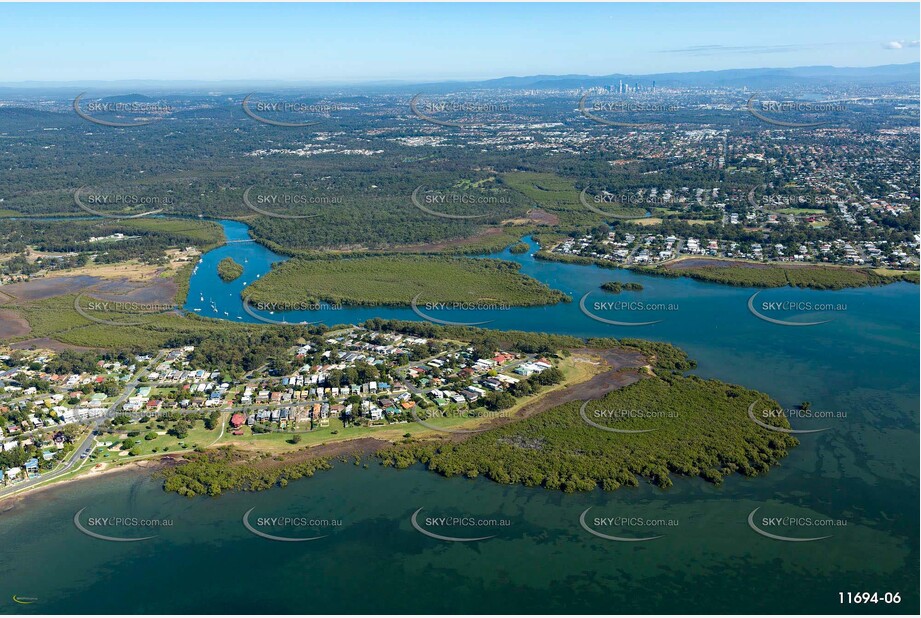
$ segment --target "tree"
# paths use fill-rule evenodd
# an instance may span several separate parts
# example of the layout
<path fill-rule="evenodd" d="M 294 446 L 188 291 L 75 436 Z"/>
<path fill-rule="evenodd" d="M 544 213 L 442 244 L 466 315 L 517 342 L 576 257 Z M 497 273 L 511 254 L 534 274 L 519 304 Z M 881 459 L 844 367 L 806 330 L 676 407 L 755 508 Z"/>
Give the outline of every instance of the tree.
<path fill-rule="evenodd" d="M 187 437 L 189 432 L 190 427 L 189 423 L 185 420 L 180 420 L 169 430 L 169 434 L 181 440 Z"/>
<path fill-rule="evenodd" d="M 497 411 L 507 409 L 513 406 L 516 402 L 515 397 L 506 392 L 488 393 L 482 400 L 483 403 L 486 408 L 491 411 Z"/>
<path fill-rule="evenodd" d="M 289 442 L 292 444 L 297 444 L 301 442 L 302 441 L 302 437 L 299 433 L 295 433 L 290 437 Z"/>

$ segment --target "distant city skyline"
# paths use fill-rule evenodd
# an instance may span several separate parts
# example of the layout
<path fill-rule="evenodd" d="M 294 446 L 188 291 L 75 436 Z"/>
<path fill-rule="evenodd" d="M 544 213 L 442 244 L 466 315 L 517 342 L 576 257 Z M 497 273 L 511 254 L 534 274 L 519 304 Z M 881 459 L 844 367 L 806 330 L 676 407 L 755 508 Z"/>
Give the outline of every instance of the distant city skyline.
<path fill-rule="evenodd" d="M 49 4 L 0 4 L 0 22 L 5 25 L 0 43 L 0 82 L 44 81 L 51 82 L 138 80 L 350 82 L 469 80 L 541 74 L 645 74 L 749 68 L 823 65 L 857 67 L 918 62 L 920 9 L 917 3 L 725 4 Z"/>

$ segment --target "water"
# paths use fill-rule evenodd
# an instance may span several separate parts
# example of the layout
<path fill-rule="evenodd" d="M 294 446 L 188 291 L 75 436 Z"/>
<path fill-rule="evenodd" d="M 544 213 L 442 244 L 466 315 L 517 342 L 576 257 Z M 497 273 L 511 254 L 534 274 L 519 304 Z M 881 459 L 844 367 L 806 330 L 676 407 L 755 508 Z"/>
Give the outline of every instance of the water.
<path fill-rule="evenodd" d="M 498 612 L 903 613 L 918 612 L 919 287 L 907 284 L 829 292 L 767 289 L 758 299 L 843 303 L 847 310 L 823 314 L 831 323 L 812 327 L 782 327 L 754 318 L 745 305 L 754 290 L 539 261 L 505 252 L 501 257 L 522 263 L 522 271 L 578 298 L 588 290 L 601 301 L 615 298 L 596 289 L 606 280 L 641 281 L 644 291 L 617 296 L 678 305 L 677 311 L 654 312 L 663 322 L 647 327 L 617 327 L 590 320 L 574 304 L 457 316 L 461 321 L 495 320 L 490 326 L 590 336 L 637 337 L 675 342 L 699 362 L 698 373 L 766 391 L 787 408 L 809 400 L 814 410 L 844 412 L 847 418 L 793 422 L 797 428 L 831 427 L 826 432 L 804 436 L 781 465 L 762 478 L 733 477 L 718 488 L 698 479 L 680 479 L 666 492 L 647 486 L 608 493 L 568 494 L 459 478 L 445 479 L 419 468 L 401 471 L 339 463 L 332 470 L 269 492 L 189 499 L 162 492 L 158 480 L 130 472 L 81 482 L 36 495 L 0 515 L 0 608 L 6 612 L 61 613 L 101 612 L 194 613 Z M 281 257 L 254 243 L 230 244 L 207 254 L 193 278 L 186 308 L 208 316 L 255 321 L 241 309 L 238 292 Z M 155 539 L 136 543 L 111 543 L 83 536 L 72 523 L 74 513 L 86 506 L 84 517 L 124 516 L 174 520 Z M 343 525 L 318 531 L 328 537 L 305 543 L 274 542 L 251 535 L 240 520 L 251 507 L 254 516 L 303 516 L 341 520 Z M 642 543 L 618 543 L 594 537 L 579 526 L 579 515 L 591 505 L 590 516 L 627 516 L 672 520 L 678 525 L 653 529 L 664 538 Z M 745 519 L 760 506 L 759 516 L 795 515 L 845 520 L 848 525 L 817 531 L 800 529 L 789 536 L 833 535 L 812 543 L 782 543 L 755 534 Z M 447 543 L 414 531 L 409 517 L 422 506 L 422 517 L 452 515 L 508 519 L 507 528 L 451 528 L 450 536 L 498 535 L 476 543 Z M 409 309 L 392 309 L 331 310 L 286 317 L 292 321 L 358 322 L 373 316 L 418 319 Z M 901 592 L 900 605 L 839 605 L 839 592 Z M 229 254 L 244 266 L 244 276 L 228 285 L 216 276 L 216 263 Z M 244 225 L 224 222 L 229 239 L 247 239 Z M 277 528 L 279 535 L 312 536 L 317 528 Z M 622 526 L 603 532 L 642 537 L 647 530 Z M 29 606 L 11 603 L 12 594 L 39 599 Z"/>

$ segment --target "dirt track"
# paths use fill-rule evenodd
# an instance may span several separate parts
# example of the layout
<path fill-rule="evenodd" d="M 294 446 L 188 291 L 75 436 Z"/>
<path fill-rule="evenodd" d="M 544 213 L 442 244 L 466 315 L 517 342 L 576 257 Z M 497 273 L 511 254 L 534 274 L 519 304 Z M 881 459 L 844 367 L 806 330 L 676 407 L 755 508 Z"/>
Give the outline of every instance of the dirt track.
<path fill-rule="evenodd" d="M 629 351 L 621 349 L 572 349 L 573 354 L 578 354 L 598 357 L 609 368 L 588 380 L 551 392 L 524 406 L 512 418 L 498 418 L 478 428 L 493 429 L 509 423 L 518 421 L 543 412 L 560 405 L 574 401 L 581 401 L 601 398 L 608 393 L 636 382 L 642 377 L 642 368 L 649 362 L 640 352 Z M 461 441 L 474 434 L 452 434 L 452 440 Z"/>

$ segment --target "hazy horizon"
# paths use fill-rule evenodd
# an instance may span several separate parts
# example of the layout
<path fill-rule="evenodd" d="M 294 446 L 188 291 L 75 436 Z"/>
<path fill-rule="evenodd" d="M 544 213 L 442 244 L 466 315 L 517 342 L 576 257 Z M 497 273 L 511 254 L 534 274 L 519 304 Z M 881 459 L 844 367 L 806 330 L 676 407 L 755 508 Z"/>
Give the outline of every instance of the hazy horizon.
<path fill-rule="evenodd" d="M 598 76 L 614 74 L 645 75 L 738 69 L 828 66 L 860 68 L 919 61 L 919 5 L 903 3 L 741 4 L 388 4 L 124 4 L 54 5 L 54 12 L 42 4 L 0 4 L 0 18 L 7 27 L 0 43 L 0 56 L 18 60 L 0 65 L 0 84 L 139 81 L 217 83 L 229 81 L 335 84 L 473 81 L 513 76 L 584 74 Z"/>

